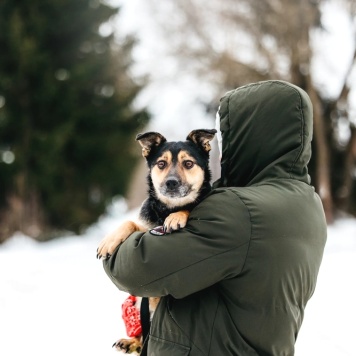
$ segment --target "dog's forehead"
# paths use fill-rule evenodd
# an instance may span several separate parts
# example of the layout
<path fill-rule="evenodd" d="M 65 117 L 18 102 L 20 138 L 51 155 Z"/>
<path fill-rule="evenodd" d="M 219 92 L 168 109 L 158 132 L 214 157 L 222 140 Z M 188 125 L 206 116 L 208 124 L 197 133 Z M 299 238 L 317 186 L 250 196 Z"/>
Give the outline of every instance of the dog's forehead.
<path fill-rule="evenodd" d="M 167 142 L 157 148 L 156 152 L 152 155 L 151 160 L 152 165 L 159 159 L 167 159 L 170 161 L 176 162 L 178 160 L 191 159 L 193 158 L 198 164 L 203 165 L 208 159 L 204 156 L 199 148 L 193 143 L 189 141 L 180 141 L 176 142 Z"/>
<path fill-rule="evenodd" d="M 170 154 L 172 158 L 173 159 L 177 158 L 183 151 L 184 153 L 192 156 L 197 155 L 197 151 L 195 154 L 192 145 L 191 146 L 189 142 L 183 142 L 179 141 L 177 142 L 168 142 L 162 147 L 160 151 L 161 151 L 160 155 L 162 155 L 166 153 Z"/>
<path fill-rule="evenodd" d="M 173 160 L 173 155 L 171 151 L 169 150 L 166 150 L 162 151 L 158 154 L 157 155 L 155 159 L 156 160 L 164 160 L 170 162 Z"/>

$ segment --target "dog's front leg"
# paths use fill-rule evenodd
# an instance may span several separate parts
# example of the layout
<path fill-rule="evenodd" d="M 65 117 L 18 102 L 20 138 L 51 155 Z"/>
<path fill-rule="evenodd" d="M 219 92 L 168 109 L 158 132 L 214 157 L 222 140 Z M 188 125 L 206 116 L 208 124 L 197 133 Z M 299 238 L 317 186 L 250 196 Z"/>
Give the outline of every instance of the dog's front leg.
<path fill-rule="evenodd" d="M 186 210 L 182 210 L 174 213 L 172 213 L 165 219 L 164 226 L 164 230 L 168 232 L 182 228 L 186 225 L 190 212 Z"/>
<path fill-rule="evenodd" d="M 97 250 L 97 258 L 106 258 L 112 254 L 119 244 L 126 240 L 128 236 L 130 236 L 133 232 L 140 231 L 146 231 L 146 229 L 135 223 L 131 221 L 126 221 L 118 228 L 113 232 L 106 236 L 101 242 Z"/>

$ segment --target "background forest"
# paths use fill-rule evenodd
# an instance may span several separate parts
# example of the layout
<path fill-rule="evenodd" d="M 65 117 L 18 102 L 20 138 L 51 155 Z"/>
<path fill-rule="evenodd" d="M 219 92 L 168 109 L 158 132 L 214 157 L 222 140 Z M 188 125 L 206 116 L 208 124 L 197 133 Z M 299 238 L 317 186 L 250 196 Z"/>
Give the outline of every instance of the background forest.
<path fill-rule="evenodd" d="M 130 76 L 131 52 L 135 40 L 104 33 L 100 27 L 118 13 L 118 9 L 99 1 L 77 0 L 22 1 L 1 0 L 0 5 L 0 126 L 0 242 L 18 230 L 39 240 L 70 231 L 78 233 L 97 219 L 113 196 L 124 193 L 135 158 L 130 148 L 135 132 L 147 122 L 148 116 L 146 112 L 132 109 L 131 104 L 142 86 Z"/>
<path fill-rule="evenodd" d="M 63 235 L 68 231 L 79 233 L 95 222 L 116 195 L 127 196 L 137 188 L 130 186 L 139 155 L 133 136 L 146 127 L 151 116 L 151 127 L 158 131 L 162 128 L 173 133 L 176 126 L 211 127 L 220 98 L 226 91 L 253 81 L 279 79 L 290 81 L 308 91 L 314 106 L 314 127 L 313 158 L 310 164 L 312 181 L 321 197 L 329 224 L 340 212 L 356 215 L 356 0 L 220 0 L 144 1 L 132 0 L 135 15 L 125 13 L 125 1 L 74 0 L 18 1 L 2 0 L 0 7 L 0 243 L 17 231 L 40 240 Z M 332 46 L 324 38 L 333 36 L 335 29 L 341 33 L 341 44 Z"/>

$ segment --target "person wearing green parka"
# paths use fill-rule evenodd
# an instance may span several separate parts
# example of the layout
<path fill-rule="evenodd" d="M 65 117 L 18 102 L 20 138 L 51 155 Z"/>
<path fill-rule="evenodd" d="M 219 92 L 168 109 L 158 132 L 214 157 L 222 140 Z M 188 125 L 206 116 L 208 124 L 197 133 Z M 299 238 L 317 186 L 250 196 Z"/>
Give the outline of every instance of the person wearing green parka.
<path fill-rule="evenodd" d="M 222 97 L 218 114 L 222 139 L 221 178 L 214 183 L 212 191 L 191 213 L 185 228 L 168 235 L 158 237 L 148 233 L 136 232 L 117 248 L 111 257 L 103 261 L 105 271 L 118 288 L 133 295 L 149 297 L 162 297 L 152 320 L 148 346 L 148 356 L 203 356 L 294 355 L 294 347 L 303 319 L 305 308 L 314 291 L 326 241 L 327 230 L 322 204 L 310 181 L 307 166 L 311 156 L 312 124 L 312 105 L 308 96 L 302 89 L 283 81 L 266 81 L 247 85 L 228 92 Z"/>

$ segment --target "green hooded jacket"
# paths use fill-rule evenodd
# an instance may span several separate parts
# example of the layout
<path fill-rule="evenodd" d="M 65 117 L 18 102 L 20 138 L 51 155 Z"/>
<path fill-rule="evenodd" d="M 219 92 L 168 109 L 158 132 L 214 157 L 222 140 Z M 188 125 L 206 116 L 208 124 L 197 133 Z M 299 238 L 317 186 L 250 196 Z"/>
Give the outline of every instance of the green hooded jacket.
<path fill-rule="evenodd" d="M 207 198 L 192 211 L 186 228 L 174 233 L 159 237 L 146 233 L 133 233 L 104 264 L 105 271 L 119 289 L 140 296 L 162 296 L 152 322 L 148 348 L 148 356 L 202 356 L 293 355 L 295 342 L 303 320 L 304 309 L 314 290 L 326 240 L 326 225 L 322 205 L 310 182 L 307 167 L 311 154 L 312 124 L 312 105 L 306 93 L 296 86 L 280 81 L 266 81 L 245 86 L 229 92 L 222 98 L 219 113 L 223 140 L 222 175 Z"/>

